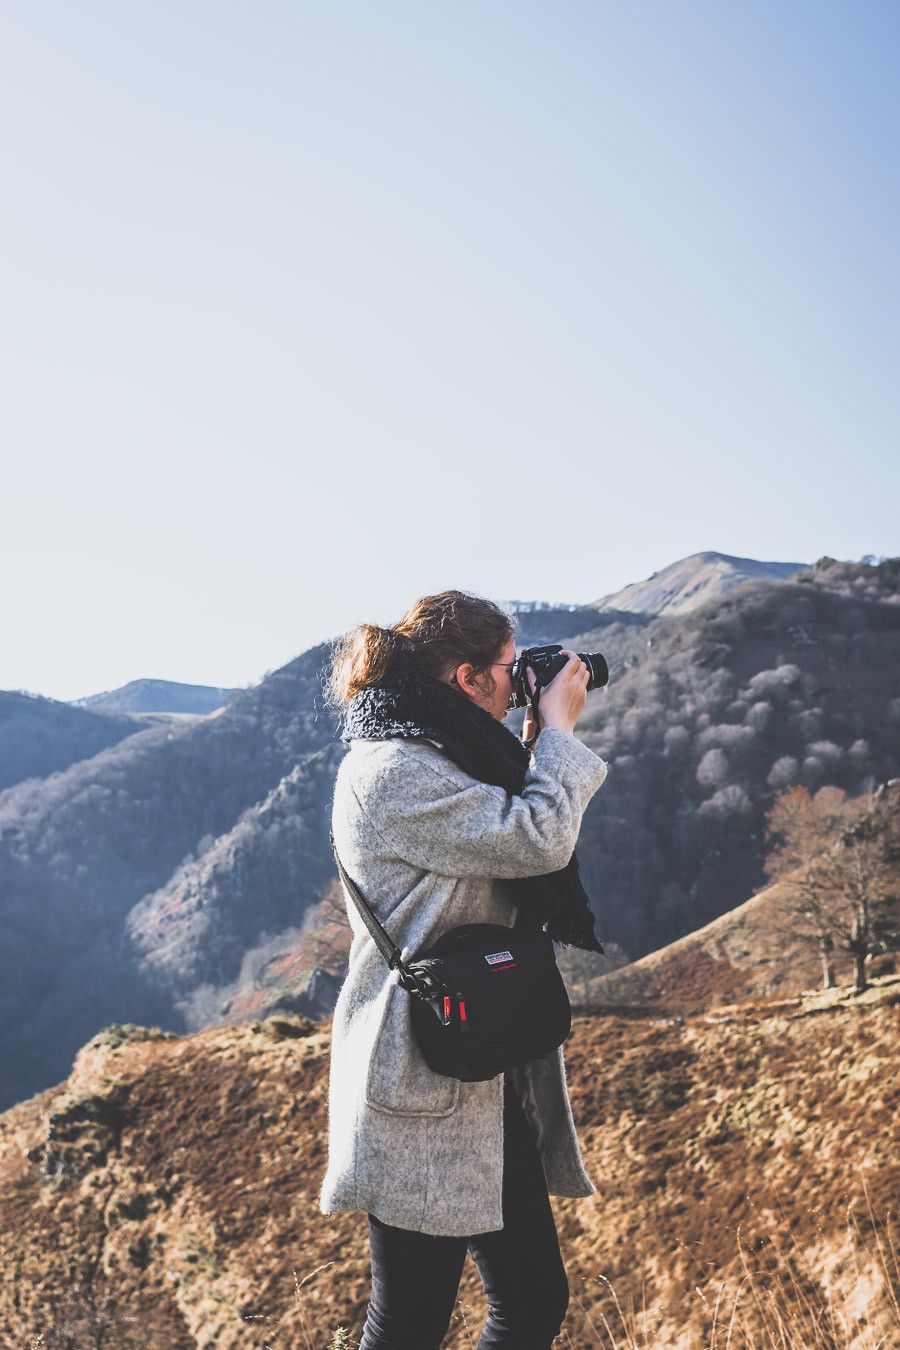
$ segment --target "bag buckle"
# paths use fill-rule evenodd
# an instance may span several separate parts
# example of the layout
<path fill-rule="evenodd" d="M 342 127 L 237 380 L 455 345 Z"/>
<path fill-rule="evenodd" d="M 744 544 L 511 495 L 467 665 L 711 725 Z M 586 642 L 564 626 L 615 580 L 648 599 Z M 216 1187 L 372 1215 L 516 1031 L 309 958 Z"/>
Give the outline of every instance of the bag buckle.
<path fill-rule="evenodd" d="M 410 994 L 417 994 L 431 1002 L 439 1001 L 442 996 L 447 992 L 442 980 L 431 967 L 420 965 L 399 965 L 399 981 Z"/>

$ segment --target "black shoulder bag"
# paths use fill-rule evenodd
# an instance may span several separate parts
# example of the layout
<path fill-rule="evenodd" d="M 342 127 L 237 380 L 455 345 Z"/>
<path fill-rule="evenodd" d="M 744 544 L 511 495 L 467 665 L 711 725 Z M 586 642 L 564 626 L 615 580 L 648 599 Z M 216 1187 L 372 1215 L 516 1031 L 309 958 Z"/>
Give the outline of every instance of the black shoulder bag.
<path fill-rule="evenodd" d="M 344 868 L 338 856 L 332 832 L 331 843 L 339 871 L 362 918 L 389 967 L 399 971 L 399 982 L 409 994 L 412 1028 L 427 1065 L 436 1073 L 466 1081 L 484 1081 L 550 1052 L 566 1041 L 571 1029 L 571 1008 L 566 987 L 556 962 L 552 938 L 542 930 L 513 929 L 500 924 L 467 924 L 446 932 L 429 947 L 404 963 L 400 952 Z"/>

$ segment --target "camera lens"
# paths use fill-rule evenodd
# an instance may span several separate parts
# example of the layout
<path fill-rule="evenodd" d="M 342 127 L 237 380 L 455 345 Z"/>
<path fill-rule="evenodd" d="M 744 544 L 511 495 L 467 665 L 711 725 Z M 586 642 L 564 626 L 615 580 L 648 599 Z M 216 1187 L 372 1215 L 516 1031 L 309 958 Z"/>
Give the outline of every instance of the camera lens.
<path fill-rule="evenodd" d="M 609 672 L 606 660 L 600 653 L 579 653 L 579 655 L 588 668 L 590 676 L 587 691 L 608 685 Z"/>

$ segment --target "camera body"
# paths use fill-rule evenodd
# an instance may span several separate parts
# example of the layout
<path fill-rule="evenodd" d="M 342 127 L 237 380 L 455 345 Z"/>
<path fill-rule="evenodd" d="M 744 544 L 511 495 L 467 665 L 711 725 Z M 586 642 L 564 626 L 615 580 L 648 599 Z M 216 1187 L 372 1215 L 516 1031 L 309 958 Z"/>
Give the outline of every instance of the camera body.
<path fill-rule="evenodd" d="M 529 706 L 533 700 L 526 673 L 529 667 L 534 672 L 537 690 L 544 688 L 567 663 L 569 658 L 564 652 L 560 644 L 525 648 L 516 660 L 511 670 L 513 690 L 507 710 Z M 590 678 L 587 687 L 587 691 L 608 685 L 609 672 L 606 660 L 600 653 L 577 653 L 582 662 L 587 666 Z"/>

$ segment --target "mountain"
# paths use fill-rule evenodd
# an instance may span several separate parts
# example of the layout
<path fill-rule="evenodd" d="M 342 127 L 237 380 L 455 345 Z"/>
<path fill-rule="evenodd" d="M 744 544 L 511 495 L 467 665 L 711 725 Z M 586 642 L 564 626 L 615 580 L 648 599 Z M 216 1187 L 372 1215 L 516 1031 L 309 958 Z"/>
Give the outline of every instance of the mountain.
<path fill-rule="evenodd" d="M 43 777 L 64 770 L 74 763 L 92 756 L 141 730 L 140 724 L 130 717 L 107 715 L 74 707 L 64 702 L 20 691 L 0 691 L 0 791 L 29 778 Z"/>
<path fill-rule="evenodd" d="M 833 594 L 822 573 L 810 569 L 811 586 L 763 582 L 740 600 L 716 602 L 688 622 L 681 618 L 644 621 L 638 629 L 618 624 L 575 637 L 578 649 L 603 650 L 612 660 L 610 689 L 591 695 L 578 734 L 608 759 L 611 778 L 586 812 L 578 853 L 607 948 L 625 960 L 652 952 L 737 906 L 765 883 L 763 817 L 777 789 L 795 780 L 814 787 L 828 780 L 859 796 L 895 772 L 900 752 L 900 702 L 894 704 L 893 689 L 900 656 L 897 607 L 885 599 L 899 591 L 887 564 L 874 570 L 854 564 L 868 591 L 865 601 Z M 273 927 L 266 942 L 248 950 L 240 967 L 232 960 L 230 979 L 203 993 L 206 1009 L 221 1007 L 228 1016 L 254 1015 L 271 1006 L 309 1007 L 307 986 L 318 970 L 341 974 L 340 941 L 323 957 L 312 940 L 294 927 L 277 935 Z M 855 641 L 855 660 L 871 674 L 847 687 L 837 661 L 849 641 Z M 887 627 L 852 639 L 873 615 Z M 727 664 L 732 658 L 744 678 L 736 682 Z M 791 646 L 781 651 L 772 638 L 786 637 Z M 520 645 L 537 640 L 532 631 L 520 635 Z M 151 932 L 142 940 L 149 954 L 154 939 Z M 232 897 L 237 911 L 248 902 Z M 318 921 L 329 922 L 327 904 Z M 517 728 L 521 713 L 507 719 Z"/>
<path fill-rule="evenodd" d="M 320 696 L 324 643 L 232 697 L 217 715 L 149 728 L 43 781 L 31 780 L 0 793 L 0 1026 L 0 1106 L 39 1090 L 64 1075 L 77 1048 L 107 1022 L 141 1021 L 182 1033 L 257 1003 L 258 977 L 292 998 L 303 991 L 283 978 L 307 916 L 327 895 L 335 876 L 328 835 L 332 783 L 345 748 Z M 578 651 L 602 651 L 610 665 L 610 686 L 591 693 L 577 734 L 607 759 L 610 776 L 585 813 L 579 847 L 582 876 L 596 908 L 601 936 L 633 961 L 699 928 L 740 903 L 764 884 L 762 824 L 778 787 L 798 781 L 814 788 L 829 781 L 857 796 L 897 774 L 900 745 L 898 559 L 876 565 L 823 562 L 800 581 L 752 581 L 686 615 L 603 617 L 565 640 Z M 548 613 L 522 615 L 519 646 L 547 638 Z M 307 979 L 322 962 L 314 959 L 303 970 Z M 521 729 L 520 709 L 506 724 Z"/>
<path fill-rule="evenodd" d="M 167 982 L 145 965 L 126 928 L 126 916 L 140 901 L 164 886 L 235 827 L 244 812 L 266 798 L 292 771 L 302 775 L 311 755 L 335 741 L 335 722 L 322 708 L 319 675 L 326 652 L 317 646 L 270 675 L 256 688 L 238 692 L 217 716 L 148 729 L 44 781 L 32 780 L 0 793 L 0 920 L 4 932 L 0 976 L 0 1101 L 7 1103 L 42 1087 L 65 1072 L 78 1045 L 109 1020 L 142 1020 L 181 1030 L 185 1025 Z M 323 868 L 330 855 L 326 809 L 327 789 L 324 785 L 303 827 L 319 837 L 313 860 L 298 859 L 297 869 Z M 271 894 L 253 891 L 259 876 L 249 864 L 244 872 L 247 928 L 261 938 L 271 921 Z M 217 897 L 209 892 L 204 900 L 215 912 Z M 296 899 L 299 920 L 304 896 L 299 890 Z M 232 954 L 239 969 L 241 949 Z"/>
<path fill-rule="evenodd" d="M 781 998 L 812 988 L 822 979 L 822 956 L 818 945 L 798 933 L 789 878 L 770 885 L 702 927 L 633 962 L 624 961 L 614 942 L 607 942 L 605 958 L 570 948 L 557 950 L 557 960 L 573 1006 L 579 1009 L 662 1006 L 681 1012 L 713 1009 L 736 1001 Z M 230 1021 L 262 1016 L 279 1011 L 297 1011 L 306 1016 L 328 1016 L 344 978 L 351 934 L 337 883 L 308 914 L 302 931 L 289 934 L 247 963 L 222 1012 Z M 872 794 L 845 802 L 842 827 L 832 840 L 836 845 L 843 831 L 863 827 L 876 844 L 890 885 L 900 881 L 900 777 L 882 785 Z M 877 916 L 879 930 L 900 931 L 900 887 Z M 838 946 L 828 956 L 836 979 L 853 980 L 854 958 Z M 898 969 L 898 953 L 883 950 L 865 967 L 874 975 L 887 975 Z M 870 885 L 870 900 L 875 899 L 876 889 Z"/>
<path fill-rule="evenodd" d="M 793 579 L 799 583 L 820 586 L 845 597 L 863 599 L 877 603 L 900 604 L 900 557 L 881 558 L 876 561 L 866 559 L 856 562 L 838 560 L 825 556 L 811 567 L 805 568 Z"/>
<path fill-rule="evenodd" d="M 899 1102 L 895 1064 L 900 978 L 889 975 L 855 1000 L 842 989 L 765 1004 L 746 1003 L 721 1016 L 610 1011 L 575 1016 L 564 1052 L 572 1109 L 595 1196 L 552 1200 L 571 1290 L 564 1337 L 573 1350 L 628 1343 L 664 1350 L 707 1345 L 760 1346 L 893 1346 L 900 1330 L 892 1287 L 892 1216 L 899 1178 L 891 1124 Z M 67 1080 L 0 1116 L 0 1319 L 9 1345 L 108 1345 L 120 1350 L 190 1350 L 202 1346 L 301 1345 L 326 1350 L 339 1326 L 357 1344 L 371 1288 L 364 1214 L 320 1215 L 317 1196 L 325 1168 L 330 1023 L 274 1017 L 177 1038 L 155 1029 L 108 1026 L 80 1050 Z M 468 1262 L 445 1347 L 471 1347 L 487 1310 L 477 1270 Z"/>
<path fill-rule="evenodd" d="M 588 606 L 571 605 L 567 606 L 537 602 L 513 601 L 508 603 L 518 622 L 517 648 L 554 644 L 567 645 L 587 631 L 598 632 L 616 625 L 618 630 L 627 629 L 639 630 L 646 622 L 645 616 L 614 610 L 602 610 Z"/>
<path fill-rule="evenodd" d="M 765 562 L 707 551 L 692 555 L 671 564 L 642 581 L 631 583 L 619 591 L 593 602 L 587 607 L 602 611 L 614 610 L 646 615 L 685 614 L 712 600 L 722 597 L 748 580 L 788 580 L 806 565 L 799 563 Z"/>
<path fill-rule="evenodd" d="M 207 714 L 221 707 L 238 691 L 232 688 L 224 688 L 154 679 L 136 679 L 112 691 L 106 691 L 72 701 L 72 705 L 113 712 Z"/>
<path fill-rule="evenodd" d="M 896 689 L 900 664 L 900 559 L 873 567 L 856 563 L 853 595 L 830 588 L 827 567 L 803 581 L 750 582 L 686 615 L 661 615 L 641 631 L 642 647 L 607 690 L 589 694 L 577 734 L 611 765 L 607 780 L 584 814 L 578 854 L 586 889 L 595 900 L 600 930 L 636 959 L 688 934 L 746 899 L 765 884 L 763 825 L 776 791 L 798 782 L 814 790 L 828 782 L 858 797 L 898 774 L 900 763 L 900 701 Z M 601 635 L 582 634 L 578 649 L 590 649 Z M 866 587 L 876 587 L 880 599 L 855 598 Z"/>
<path fill-rule="evenodd" d="M 331 787 L 345 747 L 337 740 L 335 719 L 321 701 L 321 677 L 328 650 L 322 643 L 268 676 L 255 688 L 236 692 L 216 715 L 152 727 L 44 782 L 28 781 L 0 794 L 0 918 L 6 938 L 0 958 L 0 1107 L 38 1090 L 64 1073 L 78 1045 L 107 1021 L 140 1020 L 181 1032 L 214 1018 L 238 987 L 244 970 L 280 942 L 288 948 L 307 908 L 325 891 L 335 870 L 328 840 Z M 602 629 L 614 667 L 619 635 L 623 643 L 622 669 L 630 656 L 634 624 L 612 621 Z"/>
<path fill-rule="evenodd" d="M 156 988 L 167 988 L 190 1028 L 205 1025 L 216 1018 L 222 998 L 217 987 L 228 985 L 255 957 L 256 944 L 293 946 L 300 917 L 319 900 L 328 887 L 334 868 L 331 852 L 322 851 L 323 803 L 328 800 L 344 748 L 334 743 L 303 757 L 262 800 L 244 811 L 235 824 L 192 861 L 185 862 L 162 887 L 144 897 L 130 910 L 124 926 L 144 971 L 152 974 Z"/>
<path fill-rule="evenodd" d="M 207 715 L 222 707 L 235 690 L 154 680 L 136 680 L 117 690 L 67 702 L 20 691 L 0 691 L 0 791 L 30 778 L 42 778 L 64 770 L 161 721 L 168 724 L 182 717 Z"/>

